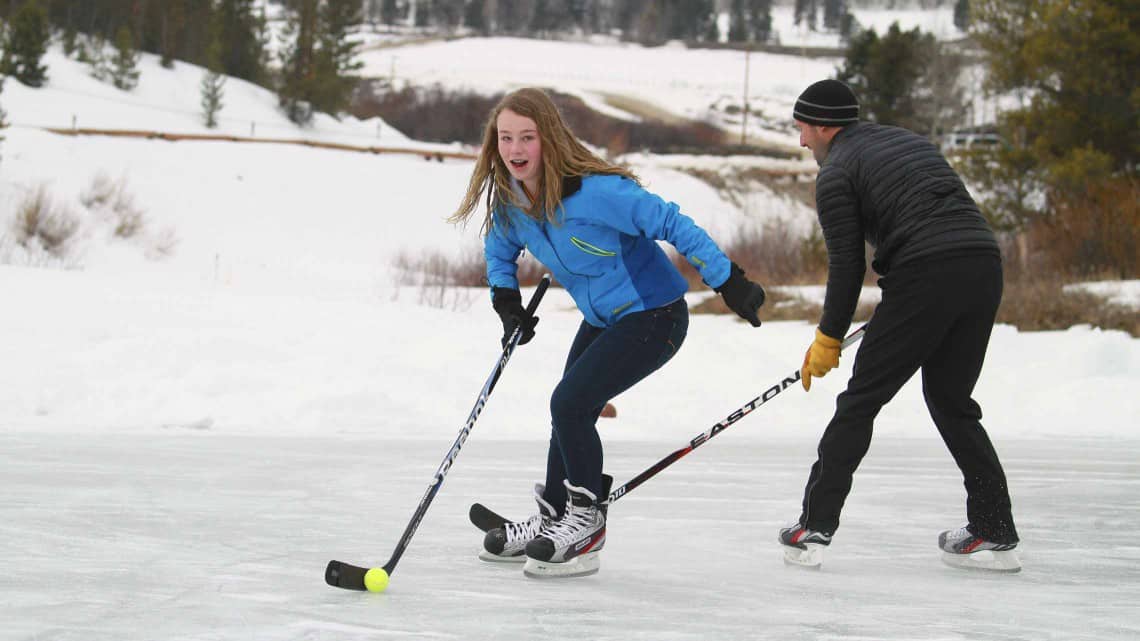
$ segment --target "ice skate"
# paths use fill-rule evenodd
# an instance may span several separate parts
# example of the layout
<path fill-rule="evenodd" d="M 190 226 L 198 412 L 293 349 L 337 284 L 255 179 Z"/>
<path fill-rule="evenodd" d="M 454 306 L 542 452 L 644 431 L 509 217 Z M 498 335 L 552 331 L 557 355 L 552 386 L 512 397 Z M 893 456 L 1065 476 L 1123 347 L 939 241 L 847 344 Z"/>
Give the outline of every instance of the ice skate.
<path fill-rule="evenodd" d="M 571 485 L 568 481 L 564 481 L 568 492 L 566 511 L 561 520 L 552 522 L 525 546 L 526 558 L 524 575 L 534 578 L 553 578 L 585 576 L 598 572 L 600 565 L 598 554 L 605 542 L 605 514 L 595 495 L 587 489 Z"/>
<path fill-rule="evenodd" d="M 781 529 L 778 538 L 783 547 L 785 564 L 794 565 L 814 569 L 819 569 L 822 562 L 824 548 L 830 544 L 831 534 L 821 532 L 809 529 L 797 523 L 792 526 Z"/>
<path fill-rule="evenodd" d="M 544 484 L 535 484 L 535 499 L 540 512 L 525 520 L 516 522 L 508 521 L 501 526 L 487 530 L 483 543 L 484 549 L 479 555 L 479 559 L 490 562 L 507 562 L 520 563 L 525 560 L 525 548 L 530 541 L 556 518 L 556 510 L 543 499 Z"/>
<path fill-rule="evenodd" d="M 958 568 L 996 572 L 1015 573 L 1021 571 L 1021 564 L 1015 550 L 1017 543 L 996 543 L 975 535 L 969 531 L 968 526 L 953 530 L 943 531 L 939 536 L 939 547 L 943 550 L 942 559 L 945 564 Z"/>

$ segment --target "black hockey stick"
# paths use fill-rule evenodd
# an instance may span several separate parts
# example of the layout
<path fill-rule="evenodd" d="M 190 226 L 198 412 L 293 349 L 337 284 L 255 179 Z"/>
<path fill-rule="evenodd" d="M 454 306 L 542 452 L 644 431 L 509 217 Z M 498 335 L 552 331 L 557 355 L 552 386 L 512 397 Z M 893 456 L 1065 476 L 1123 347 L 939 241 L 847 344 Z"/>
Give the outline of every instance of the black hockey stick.
<path fill-rule="evenodd" d="M 328 563 L 325 574 L 325 581 L 331 586 L 355 590 L 383 591 L 387 586 L 389 578 L 440 488 L 446 475 L 484 407 L 500 376 L 522 336 L 521 322 L 511 335 L 492 371 L 484 385 L 465 423 L 448 453 L 439 467 L 412 518 L 398 542 L 390 559 L 381 568 L 365 568 L 334 560 Z M 550 275 L 544 275 L 526 308 L 527 315 L 532 318 L 550 283 Z"/>
<path fill-rule="evenodd" d="M 753 399 L 708 430 L 694 437 L 688 445 L 671 453 L 623 485 L 614 489 L 608 496 L 606 503 L 613 503 L 663 470 L 777 395 L 789 386 L 801 380 L 801 373 L 798 368 L 793 374 L 767 389 L 759 396 Z M 841 345 L 841 351 L 861 339 L 868 325 L 864 324 L 845 338 Z"/>

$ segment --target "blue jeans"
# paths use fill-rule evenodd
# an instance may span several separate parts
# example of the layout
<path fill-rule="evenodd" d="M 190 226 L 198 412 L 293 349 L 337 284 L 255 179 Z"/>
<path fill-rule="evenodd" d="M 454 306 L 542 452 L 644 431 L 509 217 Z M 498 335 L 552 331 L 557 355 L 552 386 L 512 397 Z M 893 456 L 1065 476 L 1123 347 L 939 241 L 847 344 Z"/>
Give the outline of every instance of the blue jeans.
<path fill-rule="evenodd" d="M 562 378 L 551 396 L 552 433 L 549 448 L 544 498 L 562 514 L 567 499 L 563 479 L 569 479 L 571 484 L 590 490 L 602 501 L 602 475 L 603 455 L 601 443 L 595 424 L 606 402 L 630 388 L 669 361 L 680 347 L 686 336 L 689 322 L 687 305 L 683 298 L 666 306 L 629 314 L 608 328 L 598 328 L 583 321 L 571 346 Z"/>

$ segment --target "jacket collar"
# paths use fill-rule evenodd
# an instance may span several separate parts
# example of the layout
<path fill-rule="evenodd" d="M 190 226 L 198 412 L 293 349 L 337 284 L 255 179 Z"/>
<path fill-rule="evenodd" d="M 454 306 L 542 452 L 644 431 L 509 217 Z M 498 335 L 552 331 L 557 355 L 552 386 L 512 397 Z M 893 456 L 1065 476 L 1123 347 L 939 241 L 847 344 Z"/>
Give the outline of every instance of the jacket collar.
<path fill-rule="evenodd" d="M 581 188 L 583 180 L 583 176 L 565 176 L 562 181 L 562 198 L 564 199 L 578 192 Z"/>
<path fill-rule="evenodd" d="M 583 176 L 564 176 L 562 182 L 562 198 L 566 199 L 581 190 L 583 180 Z M 531 202 L 518 179 L 511 177 L 511 189 L 519 200 L 529 206 Z"/>

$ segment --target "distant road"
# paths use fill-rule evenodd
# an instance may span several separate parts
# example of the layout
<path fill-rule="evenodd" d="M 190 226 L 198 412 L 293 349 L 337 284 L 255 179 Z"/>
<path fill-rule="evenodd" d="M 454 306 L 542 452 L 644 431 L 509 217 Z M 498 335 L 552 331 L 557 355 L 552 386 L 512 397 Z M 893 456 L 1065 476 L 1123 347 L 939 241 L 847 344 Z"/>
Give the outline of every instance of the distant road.
<path fill-rule="evenodd" d="M 59 135 L 82 136 L 102 136 L 153 139 L 172 141 L 216 141 L 231 142 L 287 144 L 365 153 L 382 154 L 392 153 L 418 155 L 428 160 L 458 159 L 463 160 L 472 160 L 476 157 L 472 153 L 439 150 L 378 146 L 360 146 L 329 142 L 298 139 L 247 137 L 224 134 L 181 134 L 157 131 L 113 129 L 79 128 L 45 128 L 45 130 Z"/>

